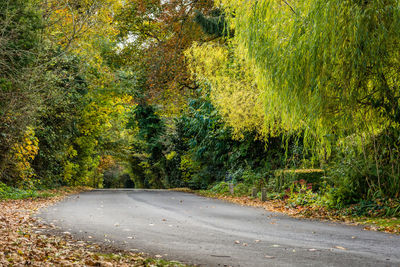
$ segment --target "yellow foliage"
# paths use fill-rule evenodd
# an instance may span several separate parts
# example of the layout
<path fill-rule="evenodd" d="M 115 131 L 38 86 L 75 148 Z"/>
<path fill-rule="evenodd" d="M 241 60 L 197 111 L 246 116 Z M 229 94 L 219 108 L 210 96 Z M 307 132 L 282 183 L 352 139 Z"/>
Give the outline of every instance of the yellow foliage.
<path fill-rule="evenodd" d="M 76 175 L 78 171 L 79 167 L 79 165 L 71 162 L 67 162 L 64 164 L 63 173 L 63 177 L 64 181 L 68 184 L 73 184 L 74 178 Z"/>
<path fill-rule="evenodd" d="M 76 51 L 84 52 L 87 49 L 86 45 L 90 43 L 95 36 L 115 36 L 119 33 L 113 25 L 112 26 L 113 17 L 117 9 L 122 7 L 122 0 L 81 0 L 77 1 L 69 0 L 48 0 L 43 3 L 46 14 L 46 18 L 51 26 L 47 28 L 50 39 L 62 47 L 71 47 Z"/>
<path fill-rule="evenodd" d="M 38 152 L 39 147 L 38 146 L 38 140 L 35 136 L 35 132 L 33 128 L 28 127 L 24 134 L 22 141 L 13 145 L 12 152 L 12 156 L 15 166 L 15 170 L 17 177 L 20 182 L 25 182 L 34 176 L 34 171 L 30 164 L 34 159 Z"/>
<path fill-rule="evenodd" d="M 186 155 L 181 156 L 180 169 L 182 173 L 182 179 L 187 182 L 188 181 L 191 179 L 192 175 L 200 170 L 200 166 L 198 162 L 197 162 L 192 159 L 190 154 L 186 154 Z"/>
<path fill-rule="evenodd" d="M 211 85 L 211 101 L 217 108 L 229 126 L 234 129 L 234 134 L 236 138 L 243 138 L 243 132 L 249 131 L 253 131 L 257 133 L 261 136 L 265 136 L 265 128 L 263 125 L 265 113 L 264 110 L 264 95 L 255 81 L 255 70 L 252 64 L 248 64 L 244 58 L 233 45 L 230 49 L 226 46 L 215 43 L 208 43 L 201 45 L 195 43 L 186 53 L 192 73 L 198 81 Z"/>
<path fill-rule="evenodd" d="M 97 168 L 97 172 L 99 173 L 103 173 L 106 170 L 110 168 L 116 164 L 116 162 L 114 158 L 110 155 L 105 155 L 100 158 L 100 162 Z"/>
<path fill-rule="evenodd" d="M 176 151 L 173 151 L 171 152 L 166 155 L 166 159 L 168 160 L 172 160 L 177 154 Z"/>

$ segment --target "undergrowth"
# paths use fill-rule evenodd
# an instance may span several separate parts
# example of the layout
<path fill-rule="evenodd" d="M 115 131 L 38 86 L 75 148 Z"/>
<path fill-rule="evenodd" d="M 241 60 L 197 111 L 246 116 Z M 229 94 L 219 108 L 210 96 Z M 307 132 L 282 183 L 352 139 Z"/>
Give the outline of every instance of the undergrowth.
<path fill-rule="evenodd" d="M 396 218 L 400 217 L 400 200 L 380 197 L 368 200 L 361 200 L 356 203 L 344 205 L 335 201 L 335 188 L 323 183 L 318 187 L 314 187 L 312 183 L 308 183 L 304 180 L 299 180 L 292 183 L 289 187 L 284 190 L 279 192 L 270 190 L 267 193 L 267 200 L 282 200 L 288 208 L 301 209 L 306 208 L 311 214 L 321 209 L 338 216 L 342 216 L 355 218 L 378 219 L 390 219 L 391 224 L 397 220 Z M 252 186 L 241 183 L 234 185 L 234 195 L 230 194 L 228 182 L 221 182 L 214 185 L 207 190 L 203 190 L 199 192 L 202 195 L 212 197 L 225 197 L 229 196 L 236 197 L 251 197 Z M 259 191 L 256 198 L 260 198 L 261 193 Z"/>
<path fill-rule="evenodd" d="M 10 199 L 11 200 L 34 198 L 46 198 L 55 196 L 60 195 L 64 193 L 70 193 L 82 191 L 90 189 L 87 187 L 61 187 L 54 189 L 46 189 L 40 190 L 35 188 L 27 189 L 22 189 L 14 187 L 9 186 L 1 182 L 0 183 L 0 200 L 6 200 Z"/>

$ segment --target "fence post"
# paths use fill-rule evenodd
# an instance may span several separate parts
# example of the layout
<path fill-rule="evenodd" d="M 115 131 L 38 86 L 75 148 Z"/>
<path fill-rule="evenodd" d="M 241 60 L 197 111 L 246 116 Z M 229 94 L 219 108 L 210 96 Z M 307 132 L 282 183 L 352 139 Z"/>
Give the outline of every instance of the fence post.
<path fill-rule="evenodd" d="M 266 197 L 267 189 L 266 188 L 262 188 L 261 191 L 261 201 L 266 201 Z"/>
<path fill-rule="evenodd" d="M 258 188 L 254 187 L 252 189 L 252 196 L 253 198 L 257 197 L 257 189 Z"/>
<path fill-rule="evenodd" d="M 234 188 L 233 183 L 229 183 L 229 190 L 231 195 L 235 194 L 234 193 Z"/>

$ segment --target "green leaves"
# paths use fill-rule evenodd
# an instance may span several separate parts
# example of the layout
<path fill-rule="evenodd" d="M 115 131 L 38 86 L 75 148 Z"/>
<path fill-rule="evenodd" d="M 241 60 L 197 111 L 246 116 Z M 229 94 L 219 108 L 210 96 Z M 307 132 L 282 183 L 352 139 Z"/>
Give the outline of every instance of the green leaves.
<path fill-rule="evenodd" d="M 267 115 L 266 124 L 271 126 L 275 123 L 281 124 L 287 129 L 310 128 L 319 135 L 331 131 L 358 131 L 393 118 L 389 113 L 398 108 L 398 101 L 394 101 L 389 112 L 380 112 L 383 105 L 375 106 L 365 100 L 369 97 L 387 99 L 383 102 L 398 97 L 395 82 L 398 78 L 398 54 L 395 48 L 400 36 L 398 29 L 400 24 L 399 9 L 396 1 L 369 1 L 362 4 L 351 1 L 328 1 L 310 0 L 283 5 L 275 1 L 250 2 L 237 6 L 235 1 L 226 5 L 235 10 L 235 16 L 230 18 L 235 27 L 236 32 L 235 39 L 242 44 L 257 67 L 257 80 L 266 93 L 266 106 L 267 114 L 272 113 L 279 114 L 279 121 Z"/>

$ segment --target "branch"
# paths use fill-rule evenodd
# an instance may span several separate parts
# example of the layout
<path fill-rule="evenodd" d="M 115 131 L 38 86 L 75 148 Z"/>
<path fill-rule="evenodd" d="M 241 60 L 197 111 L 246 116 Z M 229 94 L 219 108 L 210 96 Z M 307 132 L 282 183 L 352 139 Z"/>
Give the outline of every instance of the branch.
<path fill-rule="evenodd" d="M 286 0 L 282 0 L 291 10 L 295 15 L 298 15 L 294 9 Z"/>

